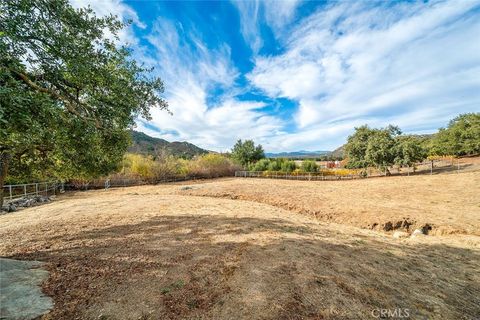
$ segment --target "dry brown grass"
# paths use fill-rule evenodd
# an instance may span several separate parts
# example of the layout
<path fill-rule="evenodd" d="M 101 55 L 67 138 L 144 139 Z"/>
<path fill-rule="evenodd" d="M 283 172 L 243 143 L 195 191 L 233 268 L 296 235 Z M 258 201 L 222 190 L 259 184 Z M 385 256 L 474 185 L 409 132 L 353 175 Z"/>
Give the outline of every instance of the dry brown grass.
<path fill-rule="evenodd" d="M 426 315 L 431 319 L 472 319 L 480 314 L 480 262 L 478 174 L 466 173 L 458 175 L 327 182 L 227 179 L 192 184 L 194 189 L 186 190 L 179 184 L 81 192 L 64 196 L 52 203 L 0 217 L 0 255 L 20 259 L 34 259 L 47 262 L 52 275 L 44 285 L 44 291 L 55 298 L 55 309 L 44 319 L 369 319 L 376 308 L 408 308 L 414 320 Z M 355 227 L 406 216 L 420 223 L 434 223 L 436 230 L 450 230 L 463 233 L 396 240 L 386 233 Z M 304 210 L 318 210 L 317 216 L 297 214 Z M 322 219 L 344 223 L 326 223 Z"/>
<path fill-rule="evenodd" d="M 357 226 L 365 228 L 382 230 L 386 223 L 390 222 L 394 225 L 405 220 L 412 224 L 408 231 L 423 227 L 428 224 L 432 226 L 431 234 L 448 234 L 459 233 L 480 235 L 480 171 L 467 173 L 402 177 L 376 178 L 363 180 L 343 181 L 321 181 L 315 182 L 268 179 L 226 179 L 220 182 L 201 184 L 190 190 L 177 192 L 180 194 L 248 200 L 264 203 L 300 213 L 308 214 L 322 220 Z"/>

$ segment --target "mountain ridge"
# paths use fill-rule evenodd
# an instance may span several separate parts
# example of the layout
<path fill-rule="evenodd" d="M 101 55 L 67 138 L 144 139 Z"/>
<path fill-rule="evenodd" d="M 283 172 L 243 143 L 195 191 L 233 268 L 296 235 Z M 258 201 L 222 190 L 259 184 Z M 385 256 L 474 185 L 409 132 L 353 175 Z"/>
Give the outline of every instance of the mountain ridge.
<path fill-rule="evenodd" d="M 152 137 L 142 132 L 131 130 L 132 144 L 127 150 L 128 152 L 153 156 L 164 153 L 178 157 L 189 159 L 193 158 L 195 156 L 209 153 L 210 151 L 201 148 L 187 141 L 176 141 L 170 142 L 164 139 Z"/>

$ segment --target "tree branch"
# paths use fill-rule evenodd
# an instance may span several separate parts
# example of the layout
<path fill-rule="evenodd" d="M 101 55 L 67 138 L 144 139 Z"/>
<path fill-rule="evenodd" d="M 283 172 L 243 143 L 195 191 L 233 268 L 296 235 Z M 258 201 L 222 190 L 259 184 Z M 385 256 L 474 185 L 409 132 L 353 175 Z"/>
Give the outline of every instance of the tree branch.
<path fill-rule="evenodd" d="M 86 121 L 93 121 L 97 129 L 101 129 L 102 126 L 98 119 L 84 116 L 74 107 L 69 99 L 58 93 L 53 90 L 48 89 L 39 85 L 32 81 L 30 79 L 25 73 L 19 72 L 15 70 L 10 70 L 14 73 L 27 85 L 33 89 L 39 92 L 45 93 L 58 100 L 64 102 L 65 106 L 69 112 L 73 114 Z M 80 101 L 76 101 L 77 103 L 81 105 Z"/>

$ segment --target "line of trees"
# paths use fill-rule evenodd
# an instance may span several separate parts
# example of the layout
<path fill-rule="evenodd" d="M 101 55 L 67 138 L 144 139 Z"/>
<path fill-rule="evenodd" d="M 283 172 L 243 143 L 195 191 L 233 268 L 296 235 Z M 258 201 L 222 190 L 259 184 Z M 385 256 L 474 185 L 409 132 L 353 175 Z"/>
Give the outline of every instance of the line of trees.
<path fill-rule="evenodd" d="M 355 128 L 354 134 L 349 136 L 345 149 L 345 155 L 348 160 L 347 168 L 365 168 L 369 166 L 373 166 L 387 170 L 389 166 L 395 165 L 411 167 L 430 156 L 459 156 L 480 154 L 480 113 L 468 113 L 460 115 L 449 122 L 447 128 L 440 129 L 438 133 L 432 136 L 403 135 L 398 127 L 391 125 L 385 128 L 371 128 L 366 125 Z"/>

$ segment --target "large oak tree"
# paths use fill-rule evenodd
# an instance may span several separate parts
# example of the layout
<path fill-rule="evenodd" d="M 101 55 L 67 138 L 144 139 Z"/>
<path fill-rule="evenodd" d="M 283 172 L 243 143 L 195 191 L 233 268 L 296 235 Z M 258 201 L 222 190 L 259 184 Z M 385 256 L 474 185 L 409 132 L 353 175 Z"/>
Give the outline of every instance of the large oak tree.
<path fill-rule="evenodd" d="M 2 191 L 9 163 L 11 176 L 27 179 L 51 177 L 92 177 L 111 172 L 123 155 L 129 143 L 128 127 L 133 126 L 136 117 L 150 118 L 149 110 L 152 106 L 167 110 L 167 103 L 161 97 L 164 88 L 161 79 L 151 75 L 150 71 L 132 59 L 131 50 L 127 47 L 119 45 L 118 32 L 127 25 L 114 16 L 96 17 L 90 8 L 75 9 L 65 0 L 10 0 L 0 2 L 0 187 Z"/>

